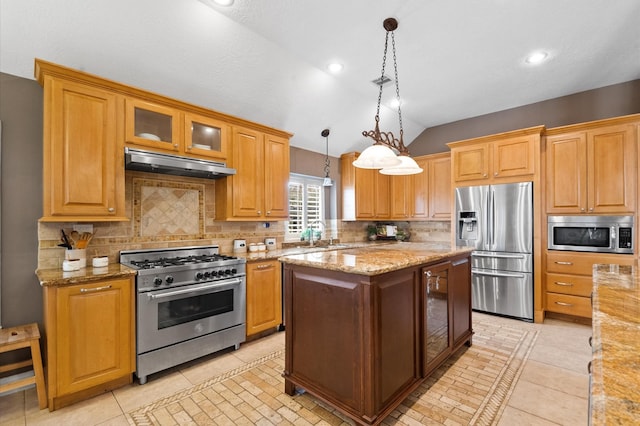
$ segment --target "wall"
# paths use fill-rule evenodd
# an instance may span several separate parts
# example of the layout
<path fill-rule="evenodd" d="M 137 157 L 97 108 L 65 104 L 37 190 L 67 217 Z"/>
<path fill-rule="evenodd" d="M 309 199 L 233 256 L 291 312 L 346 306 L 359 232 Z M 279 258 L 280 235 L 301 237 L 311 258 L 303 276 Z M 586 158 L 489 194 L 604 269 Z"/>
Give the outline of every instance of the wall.
<path fill-rule="evenodd" d="M 37 224 L 42 211 L 42 88 L 34 81 L 0 73 L 0 119 L 2 123 L 1 207 L 1 241 L 2 265 L 1 284 L 2 288 L 1 325 L 7 327 L 38 321 L 42 330 L 42 300 L 41 289 L 34 272 L 37 266 Z"/>
<path fill-rule="evenodd" d="M 422 132 L 409 146 L 412 156 L 417 156 L 448 151 L 446 143 L 540 125 L 544 125 L 548 128 L 632 114 L 640 113 L 640 79 L 628 82 L 587 91 L 520 107 L 484 115 L 429 128 Z"/>

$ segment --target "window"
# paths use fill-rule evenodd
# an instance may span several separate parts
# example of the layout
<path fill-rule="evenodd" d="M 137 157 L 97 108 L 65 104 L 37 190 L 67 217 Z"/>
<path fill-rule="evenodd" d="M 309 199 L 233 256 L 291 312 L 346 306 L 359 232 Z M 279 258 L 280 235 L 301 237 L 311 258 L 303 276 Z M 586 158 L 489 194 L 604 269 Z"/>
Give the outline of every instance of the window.
<path fill-rule="evenodd" d="M 324 196 L 323 179 L 314 177 L 296 174 L 290 174 L 288 191 L 289 197 L 289 220 L 286 225 L 286 239 L 299 239 L 304 231 L 315 221 L 324 221 L 324 208 L 323 204 Z"/>

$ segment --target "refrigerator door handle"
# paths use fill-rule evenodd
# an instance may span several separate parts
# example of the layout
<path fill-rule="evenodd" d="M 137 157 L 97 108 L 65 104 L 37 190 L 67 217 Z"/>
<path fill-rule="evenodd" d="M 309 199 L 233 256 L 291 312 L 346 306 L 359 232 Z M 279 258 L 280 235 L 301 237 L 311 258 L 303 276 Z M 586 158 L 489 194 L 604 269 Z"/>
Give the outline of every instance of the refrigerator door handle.
<path fill-rule="evenodd" d="M 472 273 L 477 275 L 490 276 L 500 277 L 519 278 L 524 279 L 526 275 L 522 274 L 503 272 L 499 272 L 495 271 L 491 272 L 487 272 L 476 269 L 472 269 Z"/>
<path fill-rule="evenodd" d="M 494 258 L 515 259 L 524 259 L 525 257 L 524 255 L 520 254 L 489 254 L 476 252 L 472 252 L 472 257 L 479 257 Z"/>

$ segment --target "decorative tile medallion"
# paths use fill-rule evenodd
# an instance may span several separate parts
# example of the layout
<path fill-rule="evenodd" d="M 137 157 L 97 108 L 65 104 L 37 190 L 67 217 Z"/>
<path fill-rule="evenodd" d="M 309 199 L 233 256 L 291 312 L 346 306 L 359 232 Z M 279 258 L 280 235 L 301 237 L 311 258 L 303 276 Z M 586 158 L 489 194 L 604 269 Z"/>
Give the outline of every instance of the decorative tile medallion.
<path fill-rule="evenodd" d="M 169 181 L 144 179 L 134 179 L 133 183 L 134 189 L 134 221 L 135 235 L 141 237 L 182 236 L 196 236 L 204 234 L 204 185 L 198 184 Z"/>

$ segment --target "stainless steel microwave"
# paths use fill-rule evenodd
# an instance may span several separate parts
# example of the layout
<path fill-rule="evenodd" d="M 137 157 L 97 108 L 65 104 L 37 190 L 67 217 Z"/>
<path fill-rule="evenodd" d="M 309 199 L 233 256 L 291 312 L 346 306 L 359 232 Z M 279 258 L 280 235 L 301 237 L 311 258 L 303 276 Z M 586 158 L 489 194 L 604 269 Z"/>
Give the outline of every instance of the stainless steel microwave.
<path fill-rule="evenodd" d="M 633 254 L 634 248 L 633 216 L 548 216 L 548 249 L 555 250 L 590 252 Z"/>

